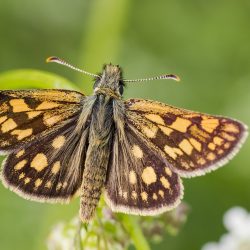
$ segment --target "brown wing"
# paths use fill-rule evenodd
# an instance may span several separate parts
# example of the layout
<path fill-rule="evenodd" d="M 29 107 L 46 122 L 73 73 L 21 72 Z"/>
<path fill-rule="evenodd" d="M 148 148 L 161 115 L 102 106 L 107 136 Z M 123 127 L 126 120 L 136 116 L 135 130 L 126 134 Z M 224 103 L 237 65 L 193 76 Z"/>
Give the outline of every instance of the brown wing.
<path fill-rule="evenodd" d="M 88 119 L 92 111 L 93 100 L 76 92 L 59 90 L 36 90 L 34 91 L 0 91 L 2 109 L 0 109 L 1 115 L 9 117 L 1 124 L 0 140 L 1 138 L 0 149 L 10 153 L 4 162 L 1 174 L 1 178 L 4 185 L 23 197 L 28 199 L 45 202 L 68 202 L 72 196 L 76 194 L 81 185 L 85 159 L 89 125 Z M 16 125 L 15 127 L 7 126 L 5 122 L 11 118 Z M 31 127 L 32 133 L 28 135 L 26 132 Z M 4 139 L 2 138 L 6 138 L 7 144 L 3 145 Z M 4 105 L 7 110 L 2 110 Z M 8 127 L 8 131 L 3 129 Z"/>
<path fill-rule="evenodd" d="M 105 188 L 105 198 L 107 203 L 113 211 L 132 214 L 147 215 L 154 215 L 171 209 L 178 205 L 182 197 L 183 191 L 183 187 L 179 176 L 170 169 L 168 165 L 165 164 L 157 153 L 157 152 L 151 149 L 147 141 L 139 132 L 124 121 L 121 117 L 117 119 L 116 116 L 116 132 L 114 136 L 114 142 L 110 160 L 109 163 L 107 182 Z"/>
<path fill-rule="evenodd" d="M 4 185 L 24 198 L 42 202 L 68 202 L 77 192 L 81 186 L 85 160 L 88 129 L 82 130 L 80 138 L 74 131 L 76 121 L 72 121 L 65 126 L 60 128 L 52 133 L 44 136 L 38 140 L 34 140 L 32 143 L 12 152 L 6 159 L 3 164 L 1 178 Z"/>
<path fill-rule="evenodd" d="M 30 142 L 36 138 L 43 135 L 47 131 L 55 130 L 57 126 L 79 113 L 81 108 L 84 97 L 82 94 L 74 91 L 60 90 L 18 90 L 16 91 L 7 90 L 3 91 L 0 91 L 0 151 L 4 152 L 8 152 L 13 150 L 19 148 L 21 144 Z"/>
<path fill-rule="evenodd" d="M 168 164 L 171 170 L 179 174 L 184 177 L 190 177 L 204 174 L 223 165 L 237 153 L 240 147 L 247 137 L 247 126 L 240 122 L 229 118 L 209 115 L 177 108 L 154 101 L 131 99 L 125 102 L 127 123 L 135 129 L 147 139 L 151 146 L 157 150 L 166 164 Z"/>

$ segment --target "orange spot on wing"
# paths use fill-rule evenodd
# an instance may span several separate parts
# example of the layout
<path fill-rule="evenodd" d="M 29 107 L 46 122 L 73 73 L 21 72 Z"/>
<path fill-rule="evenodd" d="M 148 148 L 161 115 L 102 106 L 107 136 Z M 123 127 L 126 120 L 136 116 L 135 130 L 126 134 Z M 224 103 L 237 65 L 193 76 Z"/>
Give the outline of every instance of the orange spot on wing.
<path fill-rule="evenodd" d="M 175 121 L 170 125 L 168 126 L 171 128 L 181 132 L 186 132 L 188 127 L 191 125 L 191 121 L 189 121 L 189 120 L 177 117 Z"/>
<path fill-rule="evenodd" d="M 203 117 L 203 120 L 201 121 L 201 125 L 204 130 L 210 133 L 212 133 L 219 125 L 219 120 L 215 118 L 213 118 Z"/>

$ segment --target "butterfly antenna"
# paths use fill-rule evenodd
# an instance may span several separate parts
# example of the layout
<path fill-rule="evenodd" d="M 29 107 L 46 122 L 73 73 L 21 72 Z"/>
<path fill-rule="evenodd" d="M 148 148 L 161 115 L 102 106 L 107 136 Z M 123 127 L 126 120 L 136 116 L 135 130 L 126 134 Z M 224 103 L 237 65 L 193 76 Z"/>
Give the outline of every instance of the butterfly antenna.
<path fill-rule="evenodd" d="M 54 56 L 47 58 L 46 61 L 47 63 L 54 62 L 65 66 L 74 70 L 82 73 L 96 78 L 100 78 L 100 76 L 95 74 L 91 73 L 88 72 L 78 68 L 74 66 L 59 58 Z"/>
<path fill-rule="evenodd" d="M 167 75 L 163 75 L 149 78 L 136 79 L 132 80 L 124 80 L 124 82 L 137 82 L 150 81 L 155 80 L 168 79 L 172 79 L 176 81 L 180 81 L 180 79 L 177 75 L 171 74 L 165 74 Z"/>

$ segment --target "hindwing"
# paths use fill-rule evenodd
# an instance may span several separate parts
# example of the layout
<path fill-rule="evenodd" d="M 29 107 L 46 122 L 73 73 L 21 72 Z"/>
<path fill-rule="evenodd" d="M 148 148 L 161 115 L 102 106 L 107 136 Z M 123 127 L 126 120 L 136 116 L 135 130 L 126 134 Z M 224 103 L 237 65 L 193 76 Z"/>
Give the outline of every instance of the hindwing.
<path fill-rule="evenodd" d="M 114 116 L 116 127 L 116 132 L 114 136 L 113 146 L 109 163 L 107 181 L 105 188 L 105 199 L 113 211 L 132 214 L 147 215 L 154 215 L 171 209 L 178 205 L 183 195 L 183 188 L 181 180 L 178 175 L 170 168 L 170 164 L 162 160 L 159 150 L 155 150 L 148 139 L 139 130 L 138 131 L 128 119 L 127 114 L 127 110 L 123 111 L 122 105 L 114 107 Z"/>

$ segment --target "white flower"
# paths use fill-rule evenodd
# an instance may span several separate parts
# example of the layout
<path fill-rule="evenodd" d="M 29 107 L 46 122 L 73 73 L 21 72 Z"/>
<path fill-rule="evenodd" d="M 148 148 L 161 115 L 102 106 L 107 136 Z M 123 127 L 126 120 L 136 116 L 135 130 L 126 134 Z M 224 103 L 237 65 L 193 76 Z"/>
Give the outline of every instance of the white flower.
<path fill-rule="evenodd" d="M 62 223 L 58 223 L 53 229 L 49 236 L 47 243 L 47 246 L 49 250 L 55 250 L 59 249 L 63 250 L 70 249 L 73 243 L 71 238 L 67 237 L 66 238 L 63 232 L 64 230 L 64 224 Z"/>
<path fill-rule="evenodd" d="M 105 249 L 120 250 L 127 249 L 129 242 L 129 240 L 127 244 L 123 241 L 126 240 L 126 234 L 118 223 L 114 224 L 114 218 L 110 217 L 111 221 L 104 216 L 102 218 L 98 218 L 93 220 L 89 223 L 87 227 L 81 224 L 80 219 L 77 217 L 73 218 L 69 223 L 59 223 L 55 226 L 53 228 L 47 240 L 47 250 L 70 250 L 77 249 L 92 250 Z"/>
<path fill-rule="evenodd" d="M 223 221 L 226 228 L 229 232 L 221 237 L 220 241 L 218 243 L 214 242 L 212 242 L 205 244 L 202 248 L 202 250 L 250 250 L 250 213 L 247 212 L 244 208 L 238 207 L 234 207 L 225 213 Z"/>
<path fill-rule="evenodd" d="M 76 238 L 75 237 L 77 234 L 79 219 L 77 218 L 73 218 L 70 222 L 69 224 L 62 223 L 62 222 L 55 225 L 50 234 L 47 241 L 47 246 L 48 250 L 63 250 L 74 249 L 75 242 Z M 86 234 L 85 230 L 81 230 L 81 238 L 84 238 Z"/>

